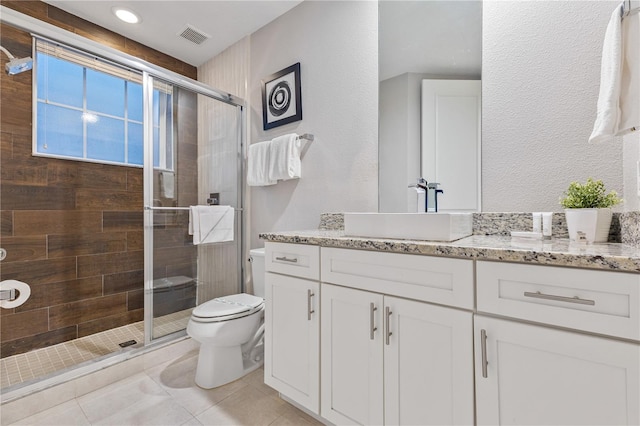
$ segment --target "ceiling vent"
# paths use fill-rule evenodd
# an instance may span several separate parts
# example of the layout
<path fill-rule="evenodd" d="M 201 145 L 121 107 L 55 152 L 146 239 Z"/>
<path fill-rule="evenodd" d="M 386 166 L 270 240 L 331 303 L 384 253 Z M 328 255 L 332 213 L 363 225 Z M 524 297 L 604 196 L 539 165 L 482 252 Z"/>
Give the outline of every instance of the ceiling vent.
<path fill-rule="evenodd" d="M 182 31 L 178 33 L 178 37 L 179 36 L 197 45 L 201 44 L 208 39 L 212 37 L 211 36 L 200 30 L 188 24 Z"/>

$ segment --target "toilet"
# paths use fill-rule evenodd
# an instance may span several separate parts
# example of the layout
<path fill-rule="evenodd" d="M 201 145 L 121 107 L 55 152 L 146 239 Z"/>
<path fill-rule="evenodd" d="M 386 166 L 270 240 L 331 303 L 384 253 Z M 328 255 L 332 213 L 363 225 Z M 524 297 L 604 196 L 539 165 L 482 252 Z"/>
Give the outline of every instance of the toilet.
<path fill-rule="evenodd" d="M 207 389 L 214 388 L 233 381 L 260 367 L 263 363 L 264 307 L 264 249 L 252 249 L 250 252 L 255 296 L 244 293 L 220 297 L 206 302 L 196 307 L 193 311 L 187 326 L 187 334 L 201 344 L 198 359 L 195 381 L 198 386 Z"/>

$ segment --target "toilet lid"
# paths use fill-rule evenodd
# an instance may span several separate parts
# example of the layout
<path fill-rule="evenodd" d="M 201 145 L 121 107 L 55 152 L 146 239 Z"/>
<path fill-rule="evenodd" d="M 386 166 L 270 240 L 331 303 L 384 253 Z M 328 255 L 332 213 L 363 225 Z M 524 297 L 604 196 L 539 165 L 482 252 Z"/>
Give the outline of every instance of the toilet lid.
<path fill-rule="evenodd" d="M 192 315 L 201 318 L 214 318 L 252 312 L 261 307 L 264 302 L 262 298 L 243 293 L 241 294 L 231 295 L 213 299 L 198 306 L 193 310 Z"/>

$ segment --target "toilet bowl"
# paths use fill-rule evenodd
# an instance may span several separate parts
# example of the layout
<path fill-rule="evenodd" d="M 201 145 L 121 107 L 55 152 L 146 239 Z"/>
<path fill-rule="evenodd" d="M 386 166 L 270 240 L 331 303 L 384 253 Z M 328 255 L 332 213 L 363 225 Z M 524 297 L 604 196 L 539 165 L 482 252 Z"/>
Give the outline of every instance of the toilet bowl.
<path fill-rule="evenodd" d="M 252 271 L 254 279 L 254 291 L 256 296 L 244 293 L 216 298 L 197 306 L 193 311 L 187 326 L 187 334 L 201 344 L 198 359 L 195 382 L 198 386 L 208 389 L 223 385 L 239 378 L 261 366 L 263 362 L 263 350 L 262 337 L 264 333 L 264 298 L 264 249 L 254 249 L 250 251 L 252 260 Z"/>

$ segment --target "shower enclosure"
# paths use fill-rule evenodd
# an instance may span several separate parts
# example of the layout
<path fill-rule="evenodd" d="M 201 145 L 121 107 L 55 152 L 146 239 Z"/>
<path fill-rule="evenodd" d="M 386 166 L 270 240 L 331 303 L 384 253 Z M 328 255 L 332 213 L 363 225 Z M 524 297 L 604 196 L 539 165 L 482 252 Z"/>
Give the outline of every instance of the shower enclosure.
<path fill-rule="evenodd" d="M 8 254 L 0 264 L 0 280 L 18 280 L 31 285 L 31 296 L 22 306 L 0 310 L 2 395 L 23 389 L 79 365 L 99 364 L 108 357 L 130 354 L 183 335 L 192 307 L 212 298 L 241 291 L 243 280 L 243 176 L 244 102 L 240 99 L 115 50 L 68 33 L 2 6 L 1 45 L 9 45 L 14 54 L 35 57 L 34 71 L 12 76 L 2 75 L 0 178 L 0 245 Z M 213 202 L 235 208 L 234 241 L 194 246 L 189 231 L 189 206 Z M 78 105 L 56 92 L 42 84 L 43 62 L 51 60 L 46 72 L 54 72 L 56 61 L 62 61 L 82 77 Z M 116 82 L 123 87 L 124 113 L 105 111 L 109 103 L 92 101 L 91 85 L 101 81 Z M 75 128 L 81 136 L 78 151 L 86 157 L 89 151 L 108 159 L 72 158 L 60 140 Z M 118 131 L 123 131 L 125 164 L 111 157 L 117 152 L 100 137 Z M 101 87 L 92 93 L 106 92 L 113 101 L 114 89 Z M 51 120 L 52 126 L 39 128 L 38 120 Z M 33 35 L 48 47 L 38 51 Z M 135 165 L 136 150 L 140 150 L 140 163 Z M 90 129 L 109 124 L 92 134 Z M 55 153 L 56 141 L 62 151 Z"/>
<path fill-rule="evenodd" d="M 243 117 L 242 108 L 148 75 L 146 85 L 150 93 L 145 93 L 152 117 L 146 129 L 154 143 L 145 145 L 145 166 L 144 171 L 145 247 L 154 247 L 145 251 L 145 317 L 149 326 L 145 330 L 146 343 L 185 328 L 192 308 L 212 298 L 239 292 L 243 276 L 242 263 L 242 161 L 241 142 Z M 232 242 L 194 246 L 189 235 L 189 205 L 215 204 L 232 206 L 235 211 L 235 238 Z M 173 97 L 173 102 L 168 101 L 158 94 L 157 86 Z M 166 120 L 167 115 L 173 116 L 173 120 Z"/>

